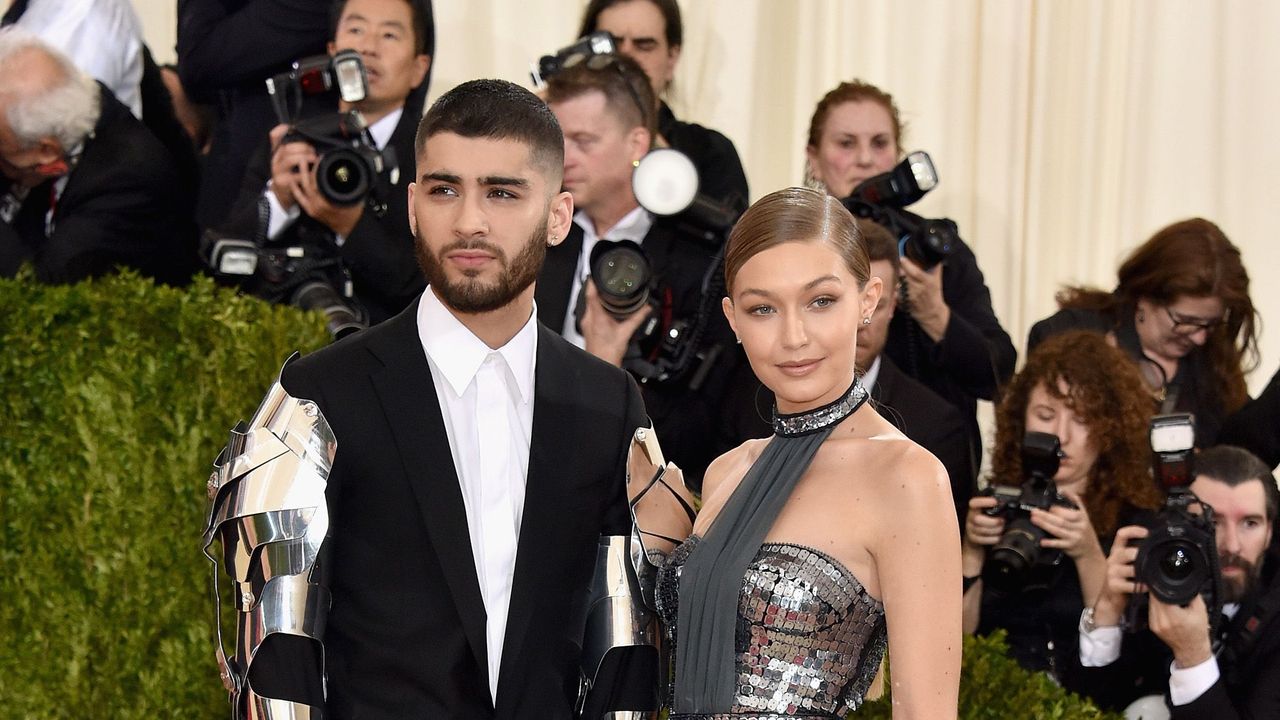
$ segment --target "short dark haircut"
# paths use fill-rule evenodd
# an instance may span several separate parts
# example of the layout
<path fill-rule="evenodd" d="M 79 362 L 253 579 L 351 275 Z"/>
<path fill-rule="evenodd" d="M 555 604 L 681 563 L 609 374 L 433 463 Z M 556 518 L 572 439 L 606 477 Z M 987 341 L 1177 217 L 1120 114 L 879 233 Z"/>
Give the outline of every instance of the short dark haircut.
<path fill-rule="evenodd" d="M 596 30 L 600 13 L 613 6 L 626 2 L 646 1 L 656 6 L 664 19 L 664 30 L 665 38 L 669 47 L 682 47 L 683 35 L 682 21 L 679 6 L 675 0 L 591 0 L 585 9 L 578 37 L 582 37 Z"/>
<path fill-rule="evenodd" d="M 876 222 L 865 218 L 856 218 L 855 221 L 866 243 L 869 261 L 887 261 L 891 264 L 896 280 L 900 272 L 900 256 L 898 244 L 888 229 Z"/>
<path fill-rule="evenodd" d="M 434 55 L 435 32 L 432 8 L 429 0 L 402 0 L 410 6 L 412 15 L 412 30 L 414 34 L 414 43 L 416 54 Z M 334 0 L 330 7 L 330 18 L 329 39 L 336 38 L 338 26 L 346 6 L 350 0 Z"/>
<path fill-rule="evenodd" d="M 1258 480 L 1263 484 L 1266 501 L 1266 519 L 1269 524 L 1275 520 L 1280 502 L 1280 493 L 1274 476 L 1265 463 L 1252 453 L 1242 448 L 1228 445 L 1219 445 L 1203 451 L 1196 455 L 1194 461 L 1194 472 L 1197 477 L 1202 476 L 1235 487 L 1250 481 Z"/>
<path fill-rule="evenodd" d="M 559 189 L 564 166 L 564 141 L 561 129 L 555 117 L 543 101 L 528 90 L 508 81 L 496 79 L 482 79 L 465 82 L 452 89 L 435 101 L 419 123 L 415 140 L 415 157 L 421 158 L 428 138 L 441 133 L 452 133 L 465 138 L 478 138 L 498 140 L 516 140 L 528 146 L 531 161 L 542 167 L 550 180 L 553 191 Z"/>
<path fill-rule="evenodd" d="M 546 102 L 550 104 L 571 100 L 593 91 L 602 93 L 611 112 L 628 127 L 643 127 L 656 134 L 657 101 L 647 75 L 636 61 L 624 55 L 600 54 L 567 68 L 547 80 Z"/>

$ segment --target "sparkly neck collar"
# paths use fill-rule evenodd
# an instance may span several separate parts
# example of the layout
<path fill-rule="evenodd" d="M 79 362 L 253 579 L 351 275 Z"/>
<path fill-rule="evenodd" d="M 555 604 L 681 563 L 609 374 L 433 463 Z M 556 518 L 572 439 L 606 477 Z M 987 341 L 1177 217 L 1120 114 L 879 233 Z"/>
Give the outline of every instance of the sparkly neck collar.
<path fill-rule="evenodd" d="M 783 437 L 794 437 L 814 433 L 829 427 L 843 420 L 859 408 L 868 399 L 868 393 L 856 379 L 843 396 L 828 404 L 808 411 L 792 414 L 779 414 L 775 402 L 773 420 L 774 433 Z"/>

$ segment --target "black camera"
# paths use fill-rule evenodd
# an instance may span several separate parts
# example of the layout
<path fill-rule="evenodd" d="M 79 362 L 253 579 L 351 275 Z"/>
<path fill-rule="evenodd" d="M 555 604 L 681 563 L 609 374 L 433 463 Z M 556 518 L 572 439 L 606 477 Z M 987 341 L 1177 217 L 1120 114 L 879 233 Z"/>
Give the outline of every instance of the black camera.
<path fill-rule="evenodd" d="M 531 70 L 531 78 L 536 88 L 541 89 L 552 76 L 595 55 L 617 54 L 616 42 L 613 36 L 605 31 L 596 31 L 580 38 L 574 43 L 557 51 L 553 54 L 542 56 Z"/>
<path fill-rule="evenodd" d="M 1150 423 L 1150 436 L 1154 459 L 1154 478 L 1167 493 L 1165 502 L 1150 530 L 1148 537 L 1141 542 L 1135 564 L 1135 579 L 1147 586 L 1153 596 L 1168 604 L 1185 605 L 1201 593 L 1212 600 L 1219 573 L 1213 512 L 1211 507 L 1201 502 L 1188 488 L 1193 478 L 1192 465 L 1194 449 L 1194 420 L 1190 414 L 1157 415 Z"/>
<path fill-rule="evenodd" d="M 895 168 L 861 182 L 842 203 L 854 215 L 872 220 L 885 227 L 899 239 L 899 253 L 927 271 L 946 259 L 955 249 L 958 239 L 958 231 L 954 222 L 946 219 L 926 219 L 905 211 L 905 207 L 917 201 L 938 185 L 939 179 L 935 168 L 928 154 L 922 150 L 909 153 Z"/>
<path fill-rule="evenodd" d="M 1041 586 L 1036 569 L 1058 567 L 1063 557 L 1061 550 L 1041 548 L 1040 541 L 1049 535 L 1031 521 L 1031 510 L 1048 510 L 1055 506 L 1076 508 L 1075 502 L 1058 493 L 1053 477 L 1057 474 L 1061 455 L 1060 440 L 1052 434 L 1028 431 L 1025 436 L 1021 452 L 1024 481 L 1017 490 L 993 485 L 981 493 L 998 499 L 996 505 L 982 511 L 989 516 L 1003 518 L 1006 524 L 1001 538 L 988 552 L 983 571 L 984 583 L 998 591 L 1009 592 Z"/>
<path fill-rule="evenodd" d="M 307 98 L 331 98 L 336 92 L 338 99 L 350 104 L 362 101 L 367 95 L 367 78 L 359 54 L 353 50 L 344 50 L 332 56 L 318 56 L 297 61 L 289 71 L 267 80 L 267 86 L 278 120 L 290 126 L 281 143 L 304 142 L 314 147 L 320 157 L 316 170 L 317 188 L 334 205 L 352 206 L 365 201 L 374 185 L 374 177 L 383 172 L 398 174 L 398 167 L 391 151 L 380 151 L 369 134 L 363 116 L 356 110 L 334 113 L 326 112 L 300 119 Z"/>
<path fill-rule="evenodd" d="M 202 239 L 202 254 L 219 279 L 239 286 L 246 292 L 270 302 L 290 304 L 305 310 L 323 312 L 330 335 L 337 339 L 368 326 L 366 312 L 355 299 L 351 278 L 337 251 L 320 243 L 285 246 L 276 246 L 228 236 L 209 229 Z"/>

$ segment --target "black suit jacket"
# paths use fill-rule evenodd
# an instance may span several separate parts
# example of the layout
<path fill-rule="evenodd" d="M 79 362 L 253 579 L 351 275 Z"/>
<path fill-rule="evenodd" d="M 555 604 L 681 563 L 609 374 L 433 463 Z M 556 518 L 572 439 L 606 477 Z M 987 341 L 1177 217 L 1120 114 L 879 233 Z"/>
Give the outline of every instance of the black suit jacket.
<path fill-rule="evenodd" d="M 729 380 L 723 360 L 713 361 L 698 388 L 691 389 L 692 370 L 680 378 L 662 382 L 647 382 L 641 386 L 645 404 L 659 437 L 666 458 L 680 466 L 691 486 L 700 487 L 701 476 L 715 455 L 714 427 Z M 684 231 L 674 220 L 657 218 L 641 245 L 651 263 L 664 309 L 657 314 L 663 322 L 642 350 L 649 353 L 664 335 L 670 320 L 690 319 L 697 314 L 702 297 L 702 283 L 717 249 Z M 548 248 L 546 260 L 536 285 L 536 298 L 540 322 L 558 332 L 562 331 L 583 241 L 583 229 L 574 222 L 566 239 L 559 245 Z M 706 335 L 699 345 L 704 348 L 723 347 L 732 336 L 717 299 L 710 310 Z"/>
<path fill-rule="evenodd" d="M 106 273 L 118 266 L 130 267 L 159 280 L 175 284 L 188 283 L 197 265 L 194 226 L 182 209 L 187 207 L 175 162 L 164 146 L 107 88 L 99 83 L 101 112 L 91 137 L 85 141 L 83 151 L 53 209 L 53 233 L 46 233 L 45 217 L 50 208 L 52 180 L 31 189 L 11 227 L 0 226 L 0 276 L 12 276 L 24 261 L 32 261 L 38 280 L 55 283 L 73 282 Z"/>
<path fill-rule="evenodd" d="M 426 94 L 425 83 L 408 95 L 400 118 L 387 144 L 394 152 L 400 169 L 394 183 L 390 173 L 380 173 L 370 199 L 375 208 L 367 205 L 360 219 L 340 248 L 335 245 L 332 231 L 304 214 L 270 243 L 274 245 L 302 245 L 331 248 L 350 270 L 356 299 L 368 310 L 370 323 L 378 323 L 400 312 L 421 293 L 426 283 L 415 257 L 414 240 L 408 222 L 407 188 L 415 173 L 414 141 Z M 266 229 L 257 206 L 270 177 L 270 145 L 264 133 L 245 176 L 238 199 L 222 230 L 248 237 L 265 237 Z"/>
<path fill-rule="evenodd" d="M 416 302 L 397 317 L 288 365 L 282 384 L 293 396 L 315 400 L 334 430 L 338 447 L 327 491 L 332 527 L 321 560 L 321 577 L 334 594 L 325 642 L 330 714 L 340 718 L 416 718 L 472 720 L 491 718 L 569 718 L 576 685 L 587 592 L 599 535 L 629 530 L 624 478 L 630 435 L 645 419 L 638 391 L 626 374 L 574 348 L 545 327 L 539 327 L 534 396 L 534 412 L 525 501 L 495 711 L 488 690 L 484 610 L 471 549 L 463 500 L 431 374 L 417 331 Z M 314 671 L 314 660 L 275 656 L 271 660 L 286 672 Z"/>
<path fill-rule="evenodd" d="M 1274 468 L 1280 464 L 1280 372 L 1277 372 L 1260 395 L 1227 418 L 1218 437 L 1218 443 L 1240 446 L 1254 453 L 1270 467 Z"/>

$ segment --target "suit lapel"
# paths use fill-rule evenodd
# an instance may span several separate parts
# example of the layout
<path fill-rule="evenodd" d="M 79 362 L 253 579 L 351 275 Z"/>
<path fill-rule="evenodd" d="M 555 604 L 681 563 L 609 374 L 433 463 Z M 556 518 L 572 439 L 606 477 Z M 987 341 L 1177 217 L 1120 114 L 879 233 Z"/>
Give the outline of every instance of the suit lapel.
<path fill-rule="evenodd" d="M 562 329 L 566 315 L 583 242 L 583 230 L 574 222 L 563 243 L 548 249 L 545 262 L 535 287 L 535 299 L 537 304 L 539 321 L 558 334 Z"/>
<path fill-rule="evenodd" d="M 371 349 L 386 365 L 371 377 L 378 397 L 387 417 L 427 532 L 444 574 L 464 631 L 481 672 L 485 674 L 487 685 L 486 617 L 472 552 L 464 503 L 441 411 L 428 364 L 418 336 L 416 320 L 419 299 L 398 315 L 385 323 L 388 331 L 371 344 Z"/>
<path fill-rule="evenodd" d="M 548 558 L 563 554 L 565 549 L 558 547 L 559 526 L 564 520 L 556 511 L 559 501 L 556 491 L 563 478 L 573 476 L 572 458 L 556 451 L 567 446 L 564 438 L 583 437 L 575 427 L 573 411 L 580 391 L 567 368 L 567 362 L 561 338 L 540 323 L 534 395 L 535 401 L 525 500 L 498 686 L 498 708 L 504 707 L 505 688 L 520 688 L 510 680 L 523 669 L 522 649 L 528 626 L 534 621 L 539 598 L 543 595 L 540 569 Z"/>

